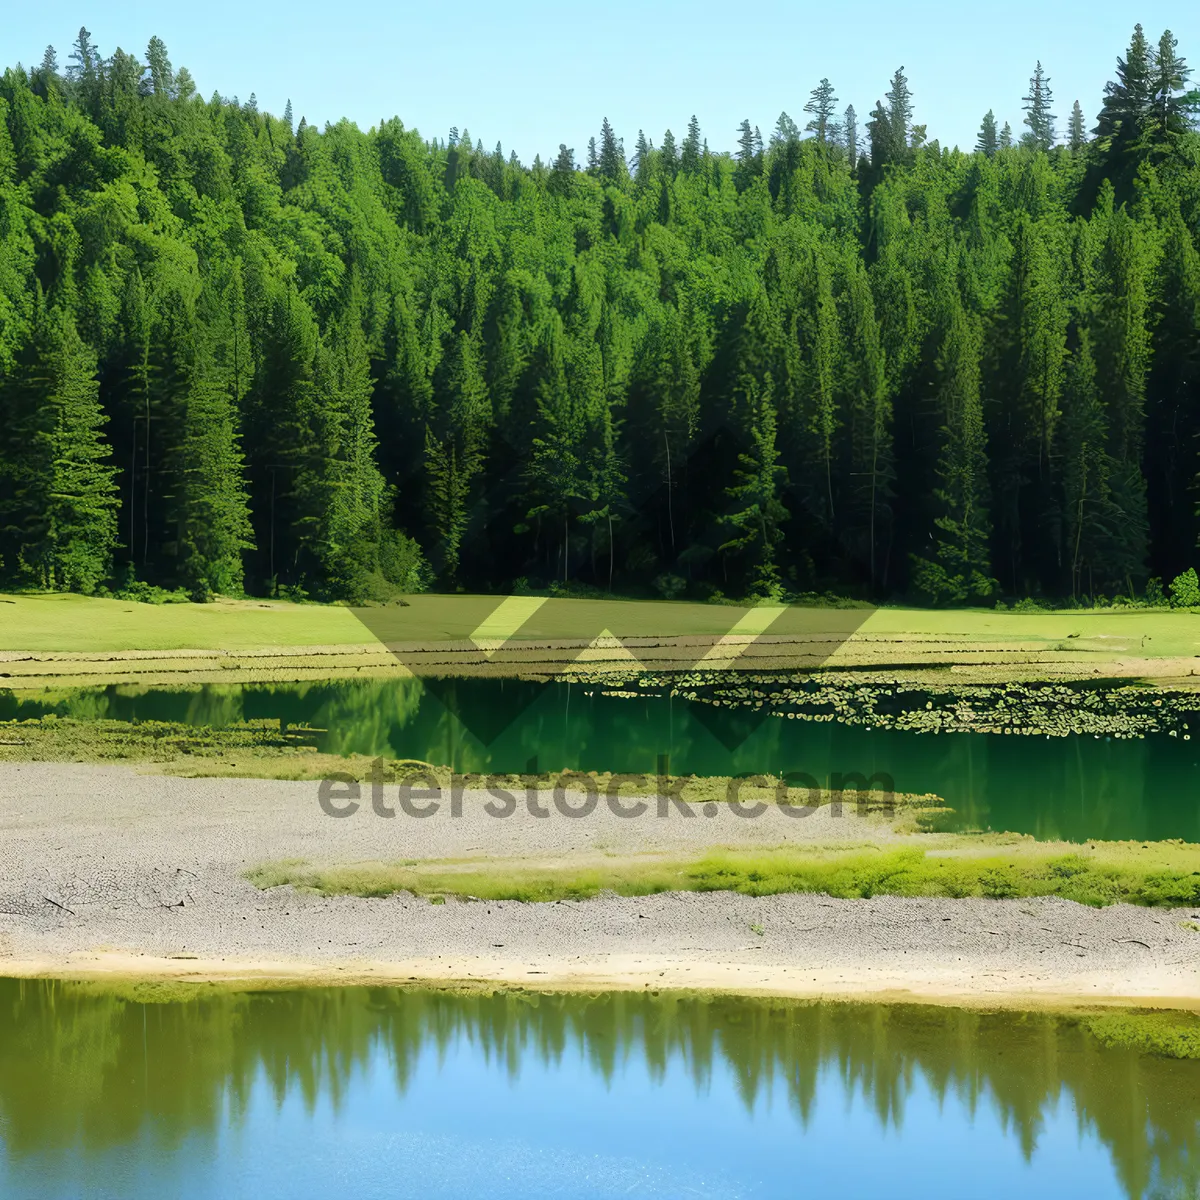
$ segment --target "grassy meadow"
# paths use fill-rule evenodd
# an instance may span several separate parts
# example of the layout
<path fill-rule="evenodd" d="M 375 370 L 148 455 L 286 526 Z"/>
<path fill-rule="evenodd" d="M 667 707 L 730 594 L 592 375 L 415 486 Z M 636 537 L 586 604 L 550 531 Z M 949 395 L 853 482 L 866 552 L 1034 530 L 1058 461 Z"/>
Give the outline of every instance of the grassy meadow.
<path fill-rule="evenodd" d="M 210 604 L 172 603 L 159 605 L 65 594 L 0 595 L 0 651 L 71 654 L 177 650 L 247 651 L 275 647 L 358 645 L 375 641 L 422 643 L 464 641 L 480 630 L 524 641 L 590 639 L 605 631 L 619 638 L 724 637 L 742 621 L 750 633 L 763 624 L 746 609 L 728 605 L 670 601 L 548 599 L 536 606 L 529 604 L 509 622 L 493 620 L 504 596 L 422 594 L 414 596 L 403 606 L 358 610 L 340 606 L 257 600 L 221 600 Z M 1027 613 L 978 609 L 927 610 L 898 608 L 818 609 L 792 606 L 779 613 L 762 631 L 770 638 L 852 637 L 853 643 L 951 642 L 967 653 L 982 647 L 1066 649 L 1149 658 L 1200 655 L 1200 613 L 1170 610 L 1088 610 Z"/>

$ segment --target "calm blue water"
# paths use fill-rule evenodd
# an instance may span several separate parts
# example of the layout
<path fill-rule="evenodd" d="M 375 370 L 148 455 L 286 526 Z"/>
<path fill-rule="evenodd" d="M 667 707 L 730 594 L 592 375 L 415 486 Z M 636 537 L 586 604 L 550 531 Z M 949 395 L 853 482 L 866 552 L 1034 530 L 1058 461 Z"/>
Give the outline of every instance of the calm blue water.
<path fill-rule="evenodd" d="M 642 996 L 468 996 L 375 989 L 290 991 L 149 1004 L 61 984 L 0 981 L 0 1190 L 4 1196 L 253 1197 L 911 1197 L 915 1198 L 1195 1196 L 1200 1169 L 1200 1063 L 1180 1063 L 1104 1049 L 1081 1029 L 1055 1018 L 969 1014 L 955 1011 Z"/>

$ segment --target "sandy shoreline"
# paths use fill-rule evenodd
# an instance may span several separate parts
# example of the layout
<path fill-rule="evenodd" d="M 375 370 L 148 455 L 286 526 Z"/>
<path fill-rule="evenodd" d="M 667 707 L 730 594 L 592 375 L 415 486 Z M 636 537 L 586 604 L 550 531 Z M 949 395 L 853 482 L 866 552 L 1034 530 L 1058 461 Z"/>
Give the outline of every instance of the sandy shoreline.
<path fill-rule="evenodd" d="M 713 817 L 619 820 L 601 808 L 588 819 L 534 818 L 522 809 L 506 821 L 484 815 L 481 798 L 468 793 L 459 819 L 384 820 L 368 813 L 339 821 L 321 813 L 315 783 L 172 778 L 137 774 L 128 767 L 0 763 L 0 975 L 337 983 L 483 982 L 534 988 L 679 988 L 804 997 L 853 997 L 1032 1007 L 1109 1003 L 1200 1008 L 1200 912 L 1115 906 L 1096 910 L 1061 900 L 834 899 L 820 895 L 746 896 L 728 893 L 683 893 L 536 904 L 449 899 L 444 905 L 404 894 L 378 899 L 305 895 L 286 887 L 260 891 L 242 876 L 253 865 L 290 858 L 319 862 L 468 857 L 558 858 L 703 849 L 711 845 L 856 844 L 899 837 L 876 820 L 821 812 L 801 822 L 775 813 L 747 822 L 718 805 Z"/>

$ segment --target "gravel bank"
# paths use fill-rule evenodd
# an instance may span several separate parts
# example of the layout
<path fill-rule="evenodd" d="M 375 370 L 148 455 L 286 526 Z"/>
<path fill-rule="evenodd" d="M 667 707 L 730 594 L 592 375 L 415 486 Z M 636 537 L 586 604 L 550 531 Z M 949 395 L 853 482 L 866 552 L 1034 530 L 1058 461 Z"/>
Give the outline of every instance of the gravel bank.
<path fill-rule="evenodd" d="M 382 899 L 307 896 L 285 887 L 262 893 L 242 873 L 261 862 L 300 857 L 313 863 L 479 856 L 555 858 L 799 842 L 860 842 L 898 837 L 879 821 L 821 811 L 801 821 L 773 811 L 748 821 L 717 805 L 712 816 L 618 819 L 603 806 L 586 819 L 534 818 L 522 806 L 507 820 L 486 815 L 482 796 L 467 793 L 458 819 L 444 811 L 428 819 L 374 817 L 368 805 L 348 819 L 323 815 L 314 783 L 189 779 L 139 775 L 129 768 L 65 764 L 0 764 L 0 974 L 131 975 L 170 978 L 286 978 L 347 981 L 488 980 L 542 987 L 687 987 L 799 995 L 867 995 L 1023 1004 L 1102 1000 L 1200 1006 L 1200 913 L 1117 907 L 1095 910 L 1060 900 L 835 899 L 812 895 L 675 894 L 534 905 L 450 900 L 441 906 L 403 895 Z"/>

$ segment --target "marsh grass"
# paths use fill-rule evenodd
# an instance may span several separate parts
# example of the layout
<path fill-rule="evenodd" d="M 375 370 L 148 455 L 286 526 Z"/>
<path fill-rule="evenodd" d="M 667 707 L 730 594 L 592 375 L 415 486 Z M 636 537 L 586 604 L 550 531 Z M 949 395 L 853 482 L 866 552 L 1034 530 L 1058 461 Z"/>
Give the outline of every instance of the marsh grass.
<path fill-rule="evenodd" d="M 1097 843 L 1087 846 L 1040 843 L 1026 838 L 999 845 L 994 838 L 940 837 L 934 847 L 785 848 L 749 851 L 727 850 L 684 860 L 644 854 L 583 864 L 530 864 L 519 861 L 453 860 L 320 866 L 294 862 L 261 865 L 246 876 L 261 889 L 287 884 L 324 895 L 386 896 L 399 892 L 477 899 L 534 902 L 591 898 L 607 891 L 627 897 L 672 891 L 727 891 L 753 896 L 817 892 L 838 898 L 867 898 L 879 895 L 957 898 L 1026 898 L 1052 896 L 1096 907 L 1117 903 L 1170 907 L 1200 905 L 1200 846 L 1181 843 Z"/>

